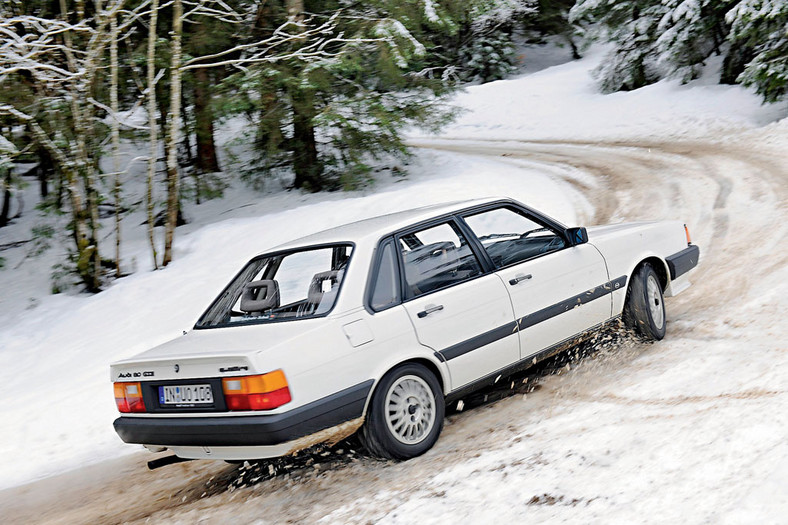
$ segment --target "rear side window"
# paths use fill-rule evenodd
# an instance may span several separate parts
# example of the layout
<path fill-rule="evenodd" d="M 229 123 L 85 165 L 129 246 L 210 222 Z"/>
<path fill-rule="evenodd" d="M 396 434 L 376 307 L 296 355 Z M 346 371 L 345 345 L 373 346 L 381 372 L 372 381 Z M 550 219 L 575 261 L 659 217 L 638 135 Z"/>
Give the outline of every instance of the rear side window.
<path fill-rule="evenodd" d="M 464 281 L 482 273 L 481 265 L 465 239 L 453 223 L 444 223 L 420 231 L 403 235 L 399 239 L 399 246 L 404 264 L 406 284 L 410 296 L 414 297 Z"/>
<path fill-rule="evenodd" d="M 371 308 L 376 311 L 382 310 L 399 302 L 399 279 L 394 250 L 392 242 L 388 242 L 383 247 L 373 284 L 373 290 L 370 302 Z"/>
<path fill-rule="evenodd" d="M 195 328 L 207 328 L 231 326 L 237 324 L 264 323 L 285 320 L 306 319 L 325 315 L 334 307 L 352 252 L 352 247 L 349 243 L 314 247 L 262 256 L 253 259 L 225 289 L 198 321 Z"/>

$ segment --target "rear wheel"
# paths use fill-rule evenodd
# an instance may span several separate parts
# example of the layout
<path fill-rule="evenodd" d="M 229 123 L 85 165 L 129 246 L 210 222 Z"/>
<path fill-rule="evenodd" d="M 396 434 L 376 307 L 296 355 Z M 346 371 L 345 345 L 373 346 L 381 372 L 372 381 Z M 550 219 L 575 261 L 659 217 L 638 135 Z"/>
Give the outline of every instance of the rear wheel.
<path fill-rule="evenodd" d="M 445 410 L 445 405 L 442 390 L 435 375 L 423 366 L 415 363 L 408 363 L 397 367 L 384 376 L 377 387 L 370 402 L 366 419 L 360 433 L 360 437 L 365 447 L 374 455 L 388 459 L 408 459 L 421 455 L 434 445 L 442 429 Z"/>
<path fill-rule="evenodd" d="M 661 285 L 658 276 L 651 264 L 646 263 L 637 269 L 632 278 L 627 295 L 624 310 L 624 320 L 626 325 L 645 338 L 651 340 L 660 340 L 664 338 L 666 330 L 666 319 L 664 301 Z"/>

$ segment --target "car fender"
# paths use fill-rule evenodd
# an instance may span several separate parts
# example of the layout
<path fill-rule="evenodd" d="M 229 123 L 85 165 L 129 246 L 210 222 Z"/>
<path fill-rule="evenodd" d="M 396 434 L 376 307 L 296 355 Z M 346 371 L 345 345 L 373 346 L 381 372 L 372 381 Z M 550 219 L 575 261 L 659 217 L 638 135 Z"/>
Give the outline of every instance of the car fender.
<path fill-rule="evenodd" d="M 434 352 L 424 346 L 424 351 L 415 349 L 411 352 L 403 354 L 394 359 L 387 360 L 377 367 L 374 373 L 374 383 L 367 400 L 365 408 L 365 413 L 371 399 L 378 385 L 384 376 L 396 367 L 406 363 L 410 363 L 415 362 L 424 364 L 433 372 L 437 372 L 437 378 L 443 389 L 444 396 L 450 391 L 451 387 L 450 374 L 445 362 L 437 358 Z"/>

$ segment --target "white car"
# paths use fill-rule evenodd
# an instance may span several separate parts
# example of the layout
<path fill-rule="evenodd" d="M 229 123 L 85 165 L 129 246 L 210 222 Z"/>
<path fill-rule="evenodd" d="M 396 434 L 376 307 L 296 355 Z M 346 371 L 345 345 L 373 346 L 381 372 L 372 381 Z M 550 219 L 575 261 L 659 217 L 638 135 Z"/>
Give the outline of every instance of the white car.
<path fill-rule="evenodd" d="M 190 333 L 111 366 L 116 402 L 122 415 L 113 425 L 124 442 L 142 444 L 154 452 L 169 448 L 180 458 L 253 459 L 282 456 L 319 443 L 335 442 L 357 431 L 369 451 L 384 458 L 408 459 L 431 449 L 442 428 L 446 403 L 559 352 L 589 333 L 623 316 L 625 323 L 645 338 L 659 340 L 666 332 L 664 299 L 688 288 L 687 272 L 698 264 L 699 251 L 681 222 L 648 222 L 573 229 L 511 199 L 483 199 L 421 208 L 369 219 L 317 233 L 281 246 L 249 261 L 202 315 Z"/>

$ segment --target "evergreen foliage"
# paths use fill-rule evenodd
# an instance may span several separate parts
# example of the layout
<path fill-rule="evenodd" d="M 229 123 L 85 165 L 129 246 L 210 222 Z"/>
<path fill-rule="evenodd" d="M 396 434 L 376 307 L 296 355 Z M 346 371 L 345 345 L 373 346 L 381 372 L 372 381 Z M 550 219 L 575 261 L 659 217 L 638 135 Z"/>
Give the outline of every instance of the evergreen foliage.
<path fill-rule="evenodd" d="M 765 100 L 771 102 L 783 99 L 788 91 L 788 3 L 783 0 L 745 0 L 740 2 L 728 13 L 727 20 L 732 25 L 731 41 L 742 48 L 750 51 L 753 56 L 747 63 L 738 79 L 743 84 L 755 87 Z"/>
<path fill-rule="evenodd" d="M 788 2 L 775 0 L 579 0 L 570 13 L 570 21 L 587 27 L 597 23 L 602 29 L 599 37 L 612 43 L 614 48 L 596 71 L 603 92 L 635 89 L 667 77 L 679 77 L 685 82 L 697 78 L 711 54 L 724 55 L 720 83 L 741 83 L 753 87 L 769 102 L 780 100 L 788 94 Z"/>
<path fill-rule="evenodd" d="M 575 4 L 575 0 L 538 0 L 534 12 L 527 20 L 526 29 L 535 32 L 539 35 L 537 42 L 544 42 L 546 37 L 558 35 L 571 47 L 573 59 L 580 59 L 581 56 L 575 39 L 577 35 L 576 26 L 569 21 L 569 11 Z"/>
<path fill-rule="evenodd" d="M 503 79 L 515 70 L 515 48 L 510 35 L 500 30 L 492 30 L 474 36 L 467 45 L 460 48 L 458 59 L 462 66 L 460 77 L 464 80 L 486 82 Z"/>
<path fill-rule="evenodd" d="M 211 0 L 149 3 L 145 0 L 13 0 L 0 3 L 0 129 L 0 227 L 10 221 L 10 196 L 21 187 L 10 161 L 37 159 L 42 201 L 38 208 L 53 213 L 57 231 L 36 237 L 69 240 L 69 260 L 59 265 L 58 290 L 76 274 L 87 290 L 98 291 L 112 275 L 99 252 L 101 217 L 112 191 L 115 209 L 124 210 L 119 186 L 109 189 L 98 162 L 109 153 L 109 134 L 118 151 L 121 133 L 151 159 L 147 173 L 153 182 L 167 159 L 168 195 L 166 223 L 171 244 L 179 198 L 207 199 L 220 195 L 231 173 L 222 173 L 213 135 L 223 118 L 243 114 L 249 121 L 257 158 L 241 175 L 257 186 L 274 174 L 305 191 L 359 188 L 372 180 L 371 171 L 408 160 L 403 131 L 415 126 L 435 131 L 455 116 L 447 97 L 463 82 L 488 82 L 506 77 L 516 66 L 514 35 L 524 33 L 531 43 L 556 34 L 580 57 L 574 39 L 583 29 L 612 44 L 610 53 L 595 72 L 603 91 L 633 90 L 668 77 L 696 79 L 712 55 L 723 55 L 721 82 L 739 82 L 752 87 L 768 101 L 783 100 L 788 92 L 788 1 L 779 0 L 364 0 Z M 114 125 L 129 109 L 148 107 L 151 128 Z M 162 203 L 151 191 L 144 200 L 151 219 Z M 120 268 L 120 226 L 116 230 L 116 268 Z M 182 55 L 179 60 L 175 34 L 182 25 Z M 156 259 L 152 219 L 148 237 Z M 184 18 L 178 17 L 175 5 L 187 6 Z"/>
<path fill-rule="evenodd" d="M 599 67 L 594 71 L 599 81 L 601 90 L 606 93 L 638 89 L 662 78 L 657 52 L 657 43 L 660 22 L 667 13 L 667 9 L 660 0 L 579 0 L 570 12 L 570 20 L 575 23 L 597 23 L 605 30 L 604 38 L 615 46 Z"/>
<path fill-rule="evenodd" d="M 450 119 L 452 114 L 443 98 L 453 88 L 445 66 L 429 67 L 427 53 L 430 32 L 457 30 L 450 14 L 436 2 L 400 2 L 392 0 L 358 3 L 323 1 L 305 1 L 305 10 L 312 18 L 304 23 L 317 23 L 332 16 L 344 40 L 333 47 L 331 58 L 308 63 L 295 59 L 249 69 L 228 79 L 224 85 L 227 92 L 237 94 L 237 101 L 224 106 L 226 110 L 243 112 L 258 124 L 256 142 L 261 153 L 261 161 L 246 173 L 253 180 L 289 169 L 295 174 L 293 186 L 310 191 L 357 187 L 368 181 L 373 162 L 391 156 L 402 159 L 408 155 L 400 133 L 406 126 L 417 125 L 435 129 Z M 288 16 L 283 4 L 272 3 L 261 31 L 269 31 L 285 22 Z"/>
<path fill-rule="evenodd" d="M 657 28 L 659 35 L 656 44 L 656 51 L 667 72 L 671 75 L 680 77 L 684 82 L 697 78 L 708 57 L 714 53 L 720 54 L 730 28 L 725 18 L 727 13 L 735 3 L 735 0 L 664 0 L 663 5 L 666 11 Z"/>

